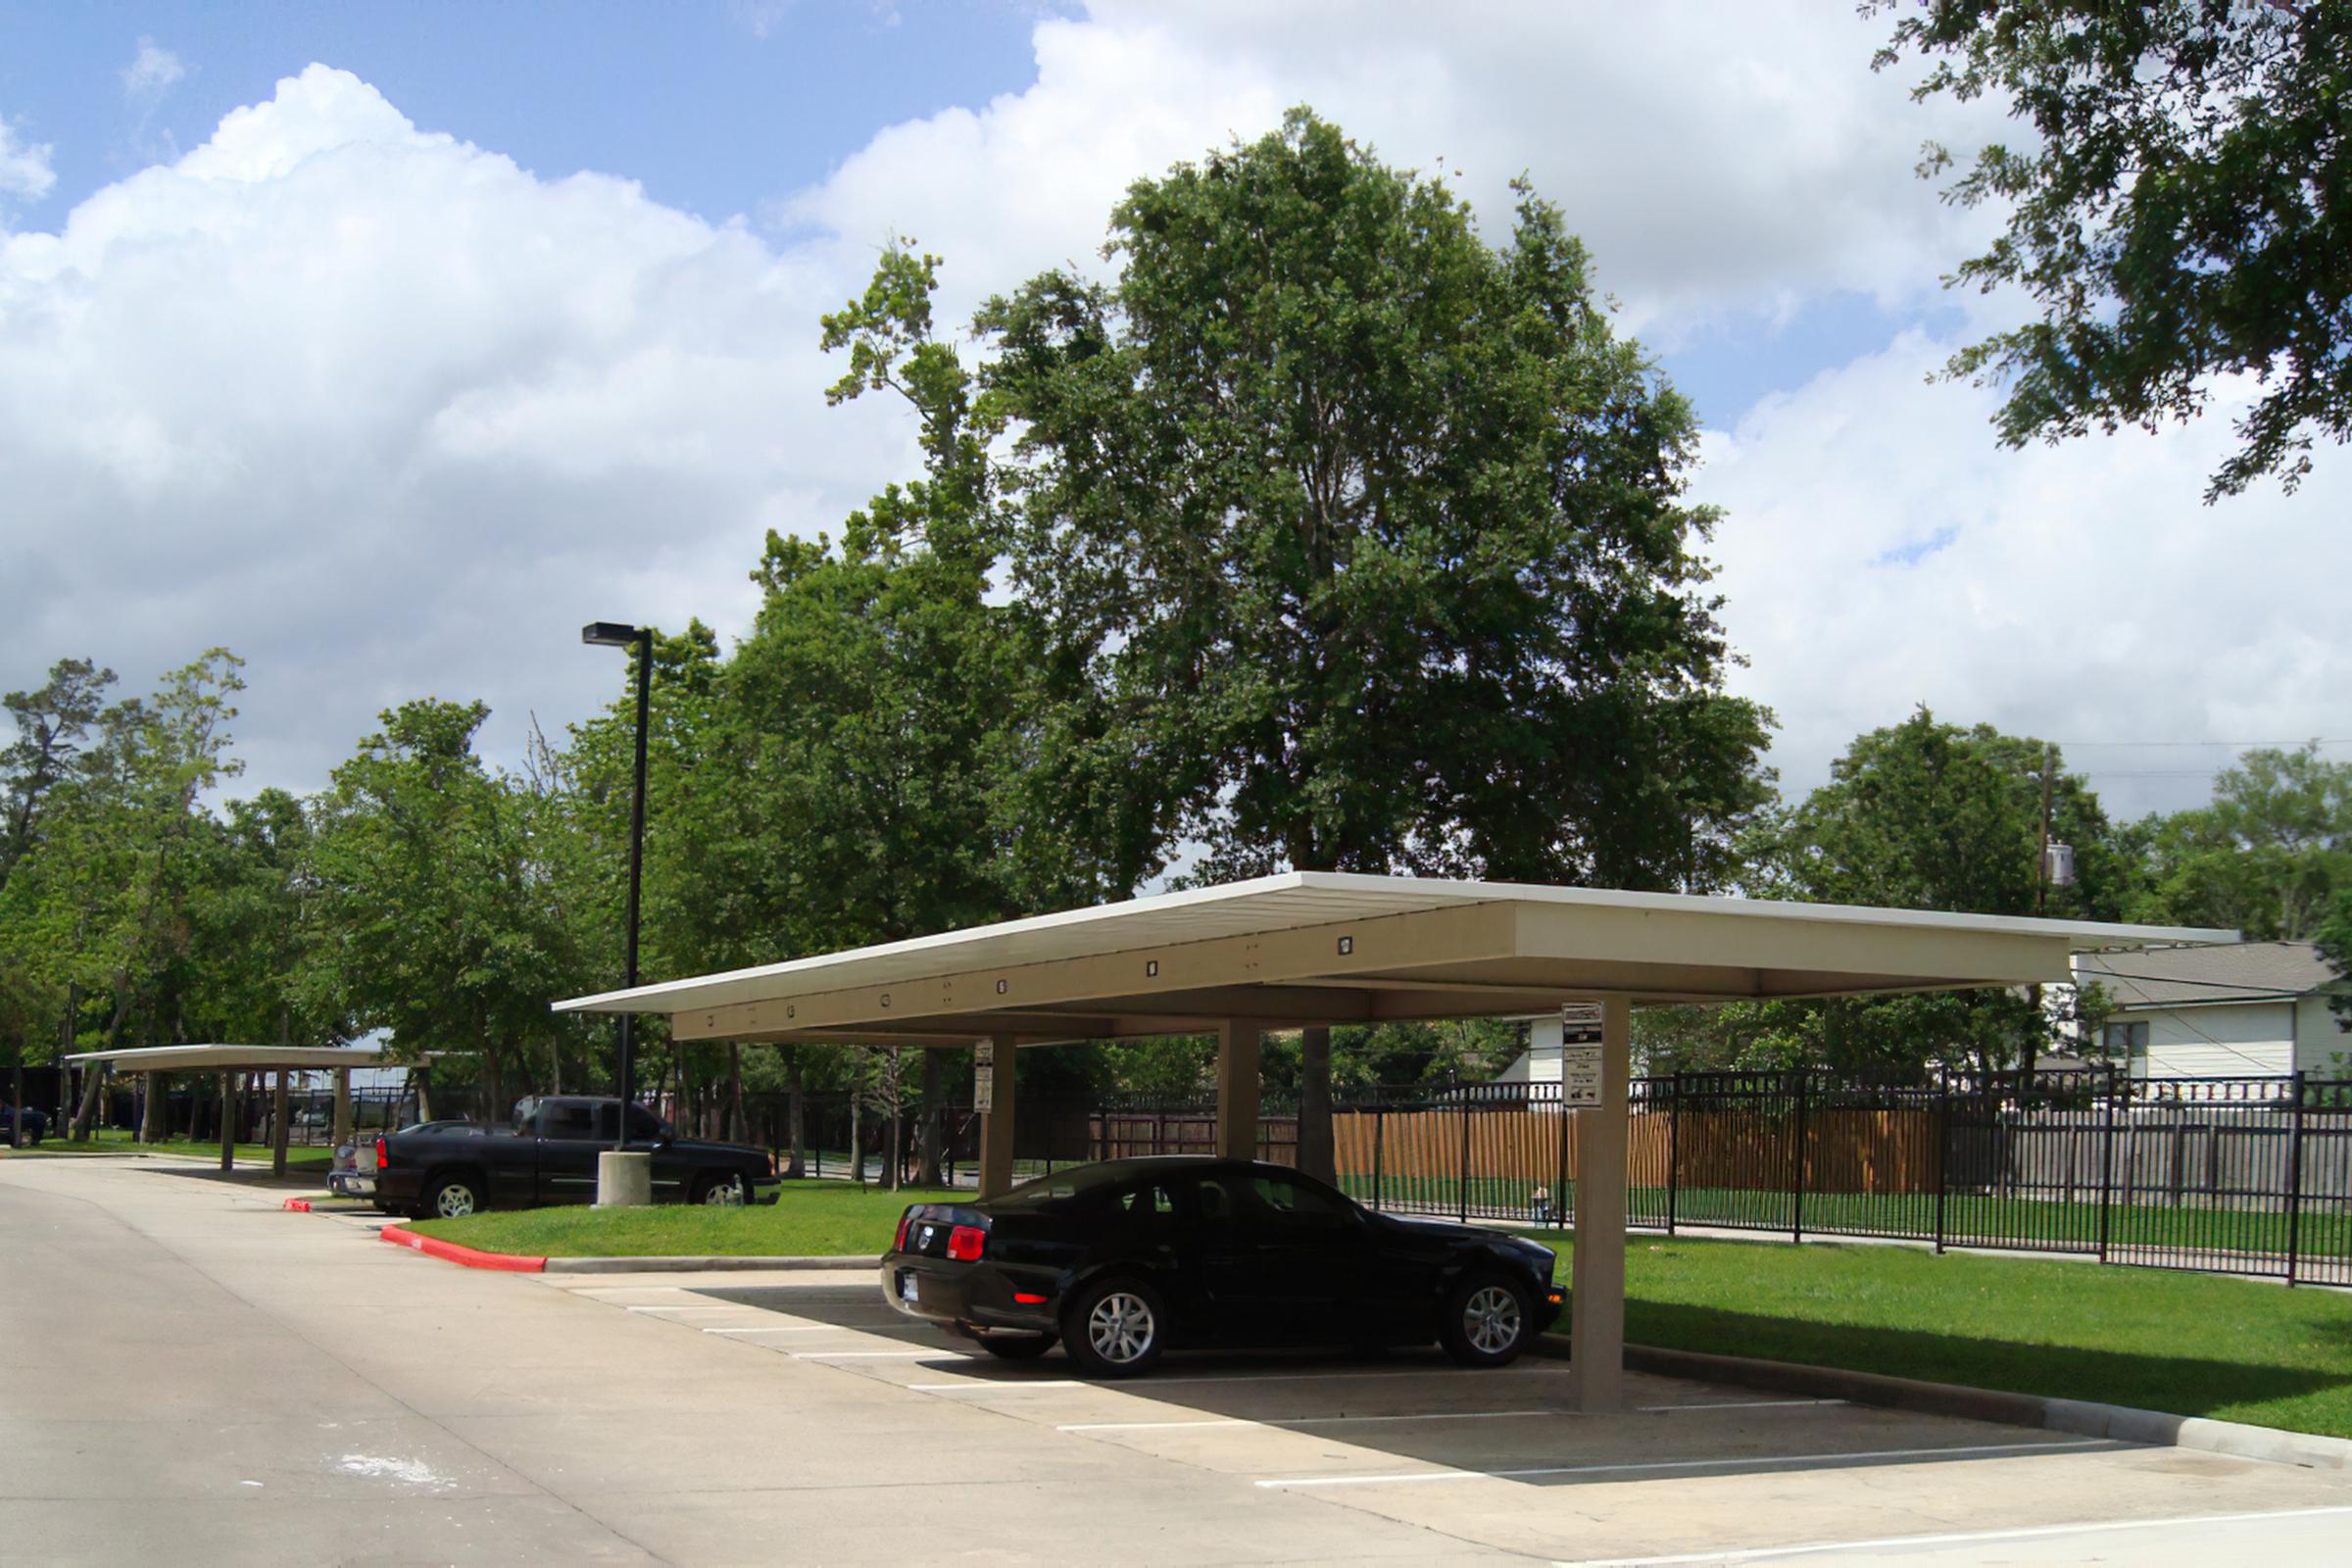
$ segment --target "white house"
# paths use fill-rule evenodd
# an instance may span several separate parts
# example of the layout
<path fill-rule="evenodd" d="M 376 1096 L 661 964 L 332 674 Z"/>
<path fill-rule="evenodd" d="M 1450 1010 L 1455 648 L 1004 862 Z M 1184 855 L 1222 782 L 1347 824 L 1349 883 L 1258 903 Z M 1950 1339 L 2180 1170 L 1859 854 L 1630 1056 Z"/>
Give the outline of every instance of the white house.
<path fill-rule="evenodd" d="M 2328 1000 L 2346 985 L 2311 943 L 2273 942 L 2208 947 L 2154 948 L 2134 953 L 2076 955 L 2074 964 L 2078 982 L 2102 986 L 2114 1005 L 2100 1044 L 2111 1060 L 2129 1059 L 2133 1076 L 2156 1078 L 2283 1074 L 2298 1070 L 2352 1078 L 2352 1034 L 2340 1029 Z"/>

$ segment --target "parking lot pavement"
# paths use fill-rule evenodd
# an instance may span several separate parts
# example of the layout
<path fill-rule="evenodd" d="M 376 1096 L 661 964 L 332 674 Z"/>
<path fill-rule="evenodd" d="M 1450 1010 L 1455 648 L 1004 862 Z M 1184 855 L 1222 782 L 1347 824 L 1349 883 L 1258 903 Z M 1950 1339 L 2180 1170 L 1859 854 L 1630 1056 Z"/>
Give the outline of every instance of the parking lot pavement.
<path fill-rule="evenodd" d="M 887 1562 L 959 1560 L 1151 1562 L 1851 1560 L 1899 1554 L 1955 1561 L 2330 1561 L 2352 1521 L 2352 1477 L 1636 1377 L 1634 1410 L 1603 1418 L 1566 1412 L 1559 1362 L 1464 1374 L 1432 1355 L 1172 1357 L 1159 1374 L 1127 1386 L 1080 1384 L 1059 1355 L 1003 1364 L 890 1311 L 869 1268 L 796 1275 L 516 1276 L 466 1270 L 380 1244 L 367 1228 L 172 1174 L 159 1162 L 88 1159 L 0 1162 L 0 1556 L 11 1562 Z"/>
<path fill-rule="evenodd" d="M 1060 1356 L 1008 1364 L 890 1310 L 869 1268 L 836 1274 L 577 1277 L 557 1287 L 701 1337 L 723 1339 L 945 1405 L 1136 1455 L 1197 1480 L 1216 1501 L 1274 1493 L 1551 1562 L 1834 1560 L 1901 1554 L 1935 1560 L 2209 1562 L 2261 1554 L 2273 1563 L 2337 1561 L 2352 1521 L 2352 1476 L 1872 1407 L 1633 1376 L 1626 1412 L 1598 1418 L 1566 1410 L 1562 1362 L 1531 1358 L 1500 1372 L 1463 1373 L 1431 1352 L 1378 1358 L 1274 1354 L 1170 1356 L 1153 1375 L 1125 1385 L 1078 1382 Z"/>

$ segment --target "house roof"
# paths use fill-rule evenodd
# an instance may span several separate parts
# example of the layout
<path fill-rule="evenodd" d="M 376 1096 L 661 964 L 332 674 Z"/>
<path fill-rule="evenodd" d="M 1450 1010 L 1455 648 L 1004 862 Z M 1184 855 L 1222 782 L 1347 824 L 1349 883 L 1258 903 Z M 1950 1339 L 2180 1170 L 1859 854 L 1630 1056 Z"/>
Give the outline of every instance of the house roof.
<path fill-rule="evenodd" d="M 2313 943 L 2261 942 L 2216 947 L 2152 948 L 2131 954 L 2082 954 L 2075 961 L 2079 981 L 2095 981 L 2109 993 L 2120 1009 L 2286 1000 L 2312 993 L 2340 979 Z"/>
<path fill-rule="evenodd" d="M 2065 981 L 2070 951 L 2236 939 L 2230 932 L 1530 885 L 1320 872 L 1292 872 L 561 1002 L 563 1011 L 668 1013 L 676 1039 L 881 1040 L 948 1046 L 990 1033 L 1033 1043 L 1194 1032 L 1223 1017 L 1254 1018 L 1270 1025 L 1523 1014 L 1583 998 L 1699 1002 Z"/>

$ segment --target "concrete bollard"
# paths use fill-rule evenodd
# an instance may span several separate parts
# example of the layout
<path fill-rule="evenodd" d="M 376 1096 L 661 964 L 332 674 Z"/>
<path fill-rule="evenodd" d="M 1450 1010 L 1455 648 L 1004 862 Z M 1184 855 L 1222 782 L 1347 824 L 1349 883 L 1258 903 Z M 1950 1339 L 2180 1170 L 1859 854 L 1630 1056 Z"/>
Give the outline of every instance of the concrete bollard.
<path fill-rule="evenodd" d="M 651 1203 L 651 1177 L 652 1155 L 642 1152 L 607 1150 L 599 1152 L 596 1206 L 645 1206 Z"/>

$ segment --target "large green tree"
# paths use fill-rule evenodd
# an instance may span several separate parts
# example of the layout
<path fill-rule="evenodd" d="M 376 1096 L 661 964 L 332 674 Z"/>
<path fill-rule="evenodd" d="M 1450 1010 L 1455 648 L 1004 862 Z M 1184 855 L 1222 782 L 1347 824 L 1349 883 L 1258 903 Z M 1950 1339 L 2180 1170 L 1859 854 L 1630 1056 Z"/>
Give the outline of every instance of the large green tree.
<path fill-rule="evenodd" d="M 2148 885 L 2129 909 L 2132 917 L 2173 923 L 2236 928 L 2255 940 L 2308 940 L 2342 890 L 2352 889 L 2352 764 L 2326 760 L 2315 745 L 2294 751 L 2253 750 L 2217 777 L 2210 805 L 2144 823 Z"/>
<path fill-rule="evenodd" d="M 1948 373 L 2006 385 L 1995 428 L 2008 446 L 2193 417 L 2215 398 L 2217 375 L 2250 376 L 2253 398 L 2235 426 L 2241 443 L 2209 481 L 2208 502 L 2275 473 L 2291 486 L 2309 469 L 2314 439 L 2352 435 L 2352 7 L 2335 0 L 1865 0 L 1863 12 L 1899 14 L 1881 68 L 1917 56 L 1928 65 L 1915 97 L 2005 98 L 2024 138 L 1982 148 L 1946 192 L 1951 201 L 1999 209 L 2006 222 L 1988 249 L 1962 262 L 1946 282 L 1991 294 L 2022 293 L 2040 315 L 1957 353 Z M 1955 160 L 1931 143 L 1921 172 L 1939 178 Z"/>
<path fill-rule="evenodd" d="M 1468 874 L 1648 888 L 1714 885 L 1731 868 L 1730 832 L 1759 803 L 1765 713 L 1722 689 L 1731 662 L 1698 549 L 1715 518 L 1684 495 L 1697 432 L 1690 408 L 1611 321 L 1558 211 L 1522 188 L 1509 236 L 1493 246 L 1444 183 L 1394 168 L 1302 109 L 1275 132 L 1135 184 L 1110 216 L 1109 281 L 1049 270 L 983 308 L 988 396 L 1017 433 L 1004 485 L 1017 508 L 1016 583 L 1046 621 L 1054 661 L 1088 676 L 1129 773 L 1154 793 L 1118 804 L 1197 844 L 1200 879 L 1298 868 Z M 1328 1102 L 1328 1043 L 1319 1029 L 1305 1040 L 1306 1166 L 1329 1169 L 1313 1132 Z"/>
<path fill-rule="evenodd" d="M 1753 890 L 1776 898 L 1958 912 L 2116 919 L 2135 886 L 2136 865 L 2117 848 L 2115 833 L 2086 779 L 2066 772 L 2056 748 L 1991 728 L 1943 723 L 1923 708 L 1902 723 L 1859 736 L 1833 765 L 1829 781 L 1758 828 L 1751 839 Z M 2026 1066 L 2063 1032 L 2038 996 L 1996 989 L 1815 1004 L 1742 1004 L 1705 1020 L 1657 1020 L 1646 1043 L 1657 1062 L 1670 1065 L 1825 1066 L 1882 1077 L 1913 1077 L 1934 1063 L 1970 1064 L 1984 1071 Z M 2045 768 L 2050 806 L 2050 838 L 2074 850 L 2076 879 L 2070 887 L 2043 886 L 2040 854 Z"/>

